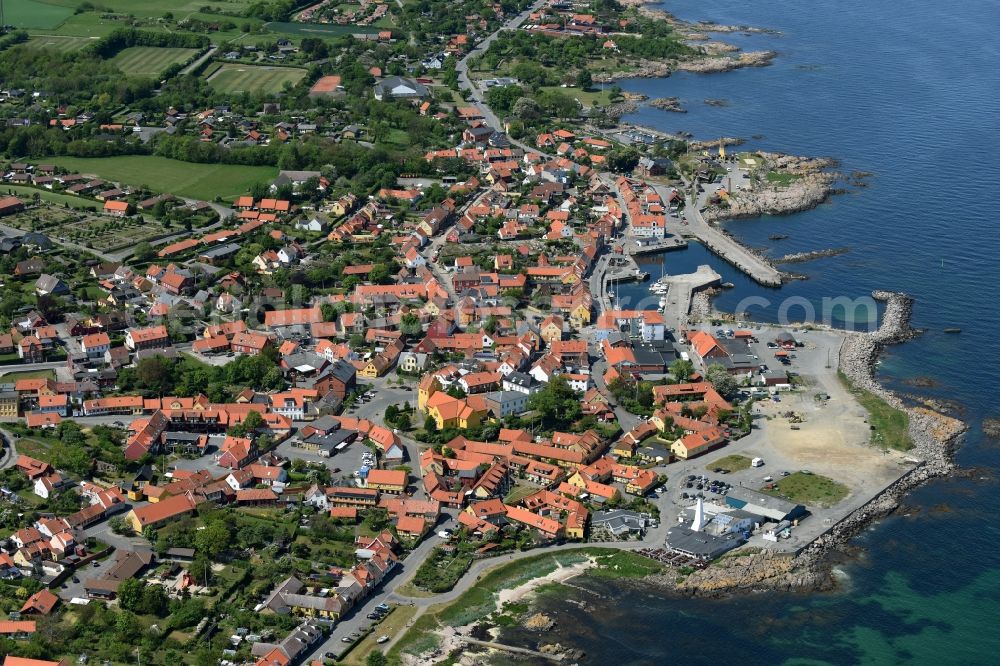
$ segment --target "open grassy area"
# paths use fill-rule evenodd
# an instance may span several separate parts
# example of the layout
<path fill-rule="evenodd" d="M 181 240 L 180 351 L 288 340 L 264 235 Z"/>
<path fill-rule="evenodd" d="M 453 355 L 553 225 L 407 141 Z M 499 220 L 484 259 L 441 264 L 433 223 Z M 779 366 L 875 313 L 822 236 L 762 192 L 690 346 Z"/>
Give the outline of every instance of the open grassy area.
<path fill-rule="evenodd" d="M 586 107 L 592 107 L 595 103 L 601 106 L 608 106 L 611 102 L 611 84 L 606 84 L 603 90 L 599 85 L 586 91 L 579 88 L 563 88 L 558 86 L 542 87 L 540 90 L 560 93 L 576 99 Z"/>
<path fill-rule="evenodd" d="M 13 185 L 4 185 L 0 191 L 22 197 L 28 204 L 36 193 L 41 200 L 47 202 L 62 206 L 67 205 L 72 208 L 84 210 L 103 207 L 103 203 L 73 195 L 55 193 L 41 188 Z"/>
<path fill-rule="evenodd" d="M 786 186 L 800 178 L 798 175 L 788 173 L 769 171 L 766 176 L 768 182 Z"/>
<path fill-rule="evenodd" d="M 31 37 L 26 44 L 33 48 L 45 48 L 67 53 L 78 51 L 94 41 L 92 38 L 80 36 L 48 35 L 37 35 Z"/>
<path fill-rule="evenodd" d="M 796 472 L 775 482 L 774 489 L 761 491 L 767 494 L 784 497 L 794 502 L 809 506 L 832 506 L 840 502 L 849 494 L 849 490 L 846 486 L 827 477 L 810 473 Z"/>
<path fill-rule="evenodd" d="M 42 159 L 38 163 L 53 163 L 70 170 L 88 174 L 93 174 L 105 179 L 136 186 L 145 186 L 154 191 L 171 193 L 178 196 L 212 201 L 217 195 L 227 201 L 246 193 L 250 186 L 259 182 L 269 182 L 277 176 L 278 170 L 274 167 L 192 163 L 155 156 L 119 156 L 103 158 L 53 157 Z"/>
<path fill-rule="evenodd" d="M 377 624 L 376 628 L 367 636 L 353 647 L 351 651 L 339 662 L 348 666 L 362 666 L 366 664 L 367 655 L 377 649 L 381 649 L 377 642 L 378 637 L 384 635 L 391 639 L 405 629 L 407 625 L 417 613 L 417 608 L 413 606 L 396 606 L 384 620 Z"/>
<path fill-rule="evenodd" d="M 751 466 L 751 460 L 749 457 L 736 454 L 732 454 L 721 458 L 705 465 L 706 470 L 712 470 L 720 468 L 730 473 L 747 469 Z"/>
<path fill-rule="evenodd" d="M 868 421 L 873 428 L 871 436 L 871 443 L 876 446 L 889 448 L 906 452 L 914 446 L 909 434 L 909 416 L 904 412 L 895 408 L 873 393 L 853 387 L 842 372 L 838 372 L 840 379 L 851 391 L 869 414 Z"/>
<path fill-rule="evenodd" d="M 43 2 L 36 0 L 5 0 L 4 5 L 4 18 L 7 24 L 13 25 L 19 28 L 32 29 L 52 29 L 57 27 L 68 18 L 73 15 L 73 9 L 69 6 L 61 6 L 57 3 Z"/>
<path fill-rule="evenodd" d="M 56 376 L 55 370 L 49 369 L 42 370 L 20 371 L 7 373 L 3 375 L 3 383 L 13 383 L 22 379 L 50 379 L 55 380 Z"/>
<path fill-rule="evenodd" d="M 444 626 L 461 626 L 485 617 L 494 611 L 499 590 L 514 588 L 528 581 L 548 575 L 559 566 L 570 566 L 594 557 L 598 567 L 589 571 L 588 575 L 618 578 L 634 578 L 656 573 L 661 567 L 653 561 L 631 552 L 595 547 L 582 547 L 557 553 L 541 554 L 505 564 L 501 564 L 481 575 L 474 586 L 449 604 L 431 606 L 390 650 L 390 655 L 419 654 L 433 648 L 438 642 L 434 630 Z"/>
<path fill-rule="evenodd" d="M 186 62 L 197 53 L 197 49 L 185 48 L 134 47 L 129 47 L 116 54 L 110 61 L 128 77 L 154 78 L 159 76 L 170 66 Z"/>
<path fill-rule="evenodd" d="M 288 22 L 269 22 L 264 25 L 269 31 L 299 37 L 309 37 L 330 38 L 353 34 L 376 34 L 380 28 L 369 26 L 358 26 L 310 23 Z"/>
<path fill-rule="evenodd" d="M 287 67 L 278 67 L 234 64 L 224 64 L 209 75 L 209 83 L 217 90 L 224 93 L 259 92 L 274 94 L 282 91 L 286 82 L 293 86 L 304 78 L 307 72 L 303 69 Z"/>
<path fill-rule="evenodd" d="M 515 485 L 504 498 L 504 502 L 510 505 L 515 504 L 525 498 L 535 493 L 539 490 L 536 486 L 525 484 L 521 485 Z"/>

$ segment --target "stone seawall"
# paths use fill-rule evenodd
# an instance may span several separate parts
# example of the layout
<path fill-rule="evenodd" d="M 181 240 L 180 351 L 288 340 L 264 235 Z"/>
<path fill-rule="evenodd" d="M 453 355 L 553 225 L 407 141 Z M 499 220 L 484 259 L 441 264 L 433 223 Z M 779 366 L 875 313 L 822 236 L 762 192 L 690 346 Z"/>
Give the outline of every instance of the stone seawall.
<path fill-rule="evenodd" d="M 886 346 L 911 339 L 917 333 L 910 327 L 913 299 L 906 294 L 877 291 L 871 295 L 886 304 L 879 330 L 868 333 L 849 333 L 839 353 L 840 369 L 853 386 L 873 393 L 909 416 L 909 433 L 914 445 L 908 454 L 915 464 L 913 468 L 868 502 L 843 518 L 793 556 L 762 549 L 735 552 L 707 568 L 679 577 L 672 571 L 654 580 L 672 591 L 693 596 L 718 596 L 740 592 L 826 589 L 834 586 L 827 557 L 833 549 L 844 544 L 875 521 L 887 515 L 897 508 L 904 494 L 928 480 L 949 474 L 954 468 L 953 450 L 967 429 L 964 423 L 925 408 L 907 406 L 897 395 L 877 383 L 876 374 L 878 358 Z"/>

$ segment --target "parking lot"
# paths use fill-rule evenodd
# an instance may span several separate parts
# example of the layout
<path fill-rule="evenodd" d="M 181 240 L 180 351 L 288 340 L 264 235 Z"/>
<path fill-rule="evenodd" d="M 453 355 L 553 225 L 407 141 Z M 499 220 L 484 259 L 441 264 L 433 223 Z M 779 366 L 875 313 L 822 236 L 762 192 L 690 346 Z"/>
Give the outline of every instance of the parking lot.
<path fill-rule="evenodd" d="M 662 469 L 669 477 L 665 492 L 669 501 L 663 522 L 671 524 L 682 509 L 692 507 L 701 491 L 706 502 L 725 503 L 724 494 L 713 493 L 703 481 L 700 491 L 697 482 L 687 489 L 688 477 L 694 476 L 759 490 L 771 479 L 777 481 L 787 472 L 807 470 L 846 485 L 850 492 L 845 499 L 830 507 L 807 506 L 811 514 L 792 533 L 792 537 L 776 545 L 779 549 L 794 550 L 809 542 L 841 518 L 868 501 L 913 466 L 906 454 L 896 451 L 884 452 L 871 446 L 867 413 L 837 377 L 837 361 L 843 334 L 838 332 L 798 330 L 794 336 L 804 344 L 794 351 L 787 369 L 800 377 L 797 390 L 777 393 L 777 399 L 763 398 L 755 401 L 753 408 L 753 428 L 749 435 L 718 450 L 688 461 L 678 461 Z M 714 473 L 715 461 L 733 454 L 762 459 L 764 465 L 725 474 Z M 775 351 L 766 345 L 781 329 L 763 327 L 755 330 L 759 342 L 750 346 L 761 359 Z"/>

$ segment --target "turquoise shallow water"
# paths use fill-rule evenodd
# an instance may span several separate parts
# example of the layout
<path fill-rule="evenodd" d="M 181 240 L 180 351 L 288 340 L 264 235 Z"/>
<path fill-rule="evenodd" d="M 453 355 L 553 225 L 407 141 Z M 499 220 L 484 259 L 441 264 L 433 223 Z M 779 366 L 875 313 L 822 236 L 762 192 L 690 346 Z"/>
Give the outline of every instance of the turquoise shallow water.
<path fill-rule="evenodd" d="M 752 313 L 773 320 L 782 297 L 796 296 L 818 305 L 825 298 L 866 296 L 873 289 L 904 290 L 917 297 L 914 324 L 929 330 L 922 338 L 891 349 L 881 367 L 883 381 L 912 392 L 902 381 L 928 375 L 938 383 L 920 392 L 959 401 L 973 430 L 956 458 L 976 475 L 933 482 L 910 494 L 911 515 L 890 517 L 854 540 L 865 555 L 843 567 L 847 582 L 842 593 L 811 595 L 759 595 L 722 601 L 667 600 L 649 590 L 619 589 L 597 581 L 587 583 L 604 598 L 568 589 L 574 603 L 548 597 L 542 603 L 559 621 L 552 638 L 574 642 L 588 653 L 587 663 L 652 664 L 1000 664 L 1000 531 L 994 519 L 1000 488 L 994 476 L 1000 461 L 1000 442 L 985 440 L 978 431 L 982 417 L 1000 415 L 995 384 L 1000 370 L 995 337 L 1000 325 L 997 303 L 1000 257 L 996 212 L 1000 209 L 1000 65 L 1000 3 L 990 0 L 944 3 L 916 0 L 893 3 L 849 0 L 833 3 L 717 0 L 709 3 L 680 0 L 662 5 L 682 18 L 772 27 L 783 35 L 719 35 L 748 49 L 776 49 L 780 55 L 773 66 L 714 75 L 676 75 L 668 79 L 627 81 L 622 87 L 654 97 L 679 96 L 689 113 L 673 114 L 645 108 L 626 119 L 670 131 L 686 130 L 701 138 L 762 135 L 751 147 L 840 159 L 843 171 L 872 171 L 871 183 L 804 214 L 731 222 L 728 229 L 751 246 L 766 247 L 774 255 L 848 245 L 851 253 L 791 267 L 811 277 L 774 291 L 754 286 L 699 246 L 664 256 L 666 272 L 687 272 L 708 261 L 737 286 L 716 301 L 729 310 L 749 295 L 765 296 L 775 305 Z M 643 286 L 620 289 L 634 303 L 647 294 Z M 530 643 L 538 638 L 513 631 L 508 638 Z M 709 98 L 726 98 L 728 107 L 705 106 Z M 646 270 L 661 271 L 659 257 L 647 262 Z M 962 327 L 961 336 L 943 334 L 942 328 Z M 791 238 L 773 243 L 767 236 L 780 233 Z"/>

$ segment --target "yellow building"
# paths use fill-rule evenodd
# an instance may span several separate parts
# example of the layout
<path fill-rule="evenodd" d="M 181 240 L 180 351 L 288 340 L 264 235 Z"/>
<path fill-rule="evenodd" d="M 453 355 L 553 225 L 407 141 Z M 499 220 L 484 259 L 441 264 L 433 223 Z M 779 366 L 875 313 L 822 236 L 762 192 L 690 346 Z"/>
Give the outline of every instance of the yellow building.
<path fill-rule="evenodd" d="M 368 472 L 365 482 L 366 487 L 370 489 L 375 489 L 385 493 L 396 494 L 400 494 L 405 491 L 407 484 L 407 473 L 403 470 L 387 470 L 373 469 Z"/>
<path fill-rule="evenodd" d="M 454 398 L 442 391 L 437 391 L 431 395 L 425 404 L 427 413 L 435 420 L 438 429 L 451 428 L 465 429 L 478 427 L 487 412 L 485 401 L 481 395 L 475 395 L 464 398 Z"/>
<path fill-rule="evenodd" d="M 422 412 L 427 412 L 427 403 L 431 395 L 441 390 L 441 386 L 436 376 L 432 375 L 427 375 L 421 381 L 418 388 L 418 410 Z"/>
<path fill-rule="evenodd" d="M 18 394 L 16 391 L 6 391 L 4 392 L 0 392 L 0 417 L 15 418 L 18 416 L 18 407 L 19 403 Z"/>
<path fill-rule="evenodd" d="M 591 318 L 591 314 L 590 307 L 584 303 L 580 303 L 572 309 L 569 315 L 572 325 L 578 329 L 582 328 L 590 324 Z"/>
<path fill-rule="evenodd" d="M 356 374 L 362 377 L 374 379 L 383 375 L 388 370 L 390 363 L 380 354 L 371 358 L 366 366 Z"/>

